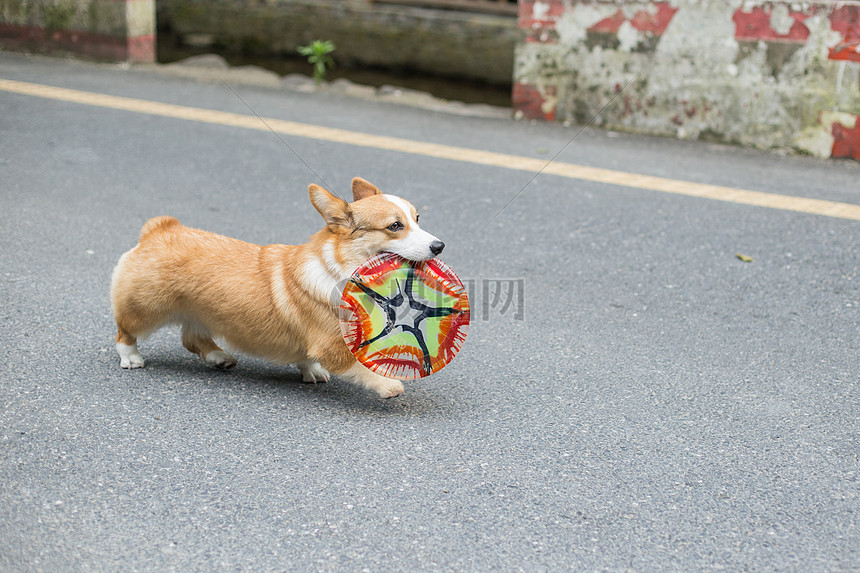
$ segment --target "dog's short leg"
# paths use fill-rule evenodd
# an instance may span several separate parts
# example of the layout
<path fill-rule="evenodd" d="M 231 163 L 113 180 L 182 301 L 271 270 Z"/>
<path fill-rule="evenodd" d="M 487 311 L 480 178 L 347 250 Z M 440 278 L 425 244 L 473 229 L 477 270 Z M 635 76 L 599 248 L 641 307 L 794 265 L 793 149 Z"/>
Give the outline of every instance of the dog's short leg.
<path fill-rule="evenodd" d="M 120 364 L 121 368 L 128 369 L 142 368 L 145 364 L 143 359 L 140 354 L 136 343 L 129 345 L 117 342 L 116 348 L 121 360 Z"/>
<path fill-rule="evenodd" d="M 116 340 L 116 349 L 120 357 L 120 361 L 121 368 L 128 369 L 142 368 L 145 364 L 143 359 L 140 354 L 137 345 L 137 341 L 135 337 L 131 335 L 120 327 L 118 330 Z"/>
<path fill-rule="evenodd" d="M 398 380 L 384 377 L 374 373 L 359 363 L 357 361 L 352 367 L 341 375 L 347 380 L 374 391 L 382 398 L 392 398 L 398 396 L 404 392 L 404 388 L 402 382 Z"/>
<path fill-rule="evenodd" d="M 297 366 L 301 372 L 303 381 L 306 382 L 316 383 L 321 382 L 328 382 L 331 376 L 329 372 L 321 366 L 320 362 L 310 361 L 297 363 Z"/>
<path fill-rule="evenodd" d="M 199 355 L 208 364 L 217 368 L 226 370 L 234 367 L 237 363 L 237 359 L 231 355 L 223 351 L 214 341 L 208 328 L 197 322 L 189 321 L 182 324 L 182 340 L 183 346 L 191 352 Z"/>
<path fill-rule="evenodd" d="M 219 348 L 206 354 L 204 359 L 206 363 L 219 369 L 226 370 L 235 367 L 238 361 L 237 358 L 224 351 Z"/>

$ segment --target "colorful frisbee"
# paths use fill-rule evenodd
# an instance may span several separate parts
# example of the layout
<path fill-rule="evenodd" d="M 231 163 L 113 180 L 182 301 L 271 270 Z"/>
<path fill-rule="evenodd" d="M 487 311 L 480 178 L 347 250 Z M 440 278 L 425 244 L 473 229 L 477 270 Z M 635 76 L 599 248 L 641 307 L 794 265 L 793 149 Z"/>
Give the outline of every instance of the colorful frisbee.
<path fill-rule="evenodd" d="M 343 290 L 339 311 L 340 323 L 345 342 L 360 363 L 380 375 L 398 379 L 412 379 L 424 377 L 440 370 L 451 361 L 461 348 L 468 331 L 470 312 L 466 289 L 454 272 L 444 263 L 437 259 L 420 262 L 409 261 L 393 253 L 383 253 L 370 259 L 355 271 Z"/>

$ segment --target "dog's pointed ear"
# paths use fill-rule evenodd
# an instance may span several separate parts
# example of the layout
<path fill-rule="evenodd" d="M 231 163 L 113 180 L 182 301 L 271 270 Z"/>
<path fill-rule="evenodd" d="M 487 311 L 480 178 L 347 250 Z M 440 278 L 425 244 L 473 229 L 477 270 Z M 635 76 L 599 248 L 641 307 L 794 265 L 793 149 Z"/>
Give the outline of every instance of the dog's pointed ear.
<path fill-rule="evenodd" d="M 348 229 L 352 227 L 353 219 L 353 215 L 348 203 L 321 187 L 312 183 L 309 187 L 309 193 L 310 199 L 315 208 L 322 216 L 331 230 L 336 230 L 337 228 Z"/>
<path fill-rule="evenodd" d="M 362 178 L 356 177 L 352 180 L 352 189 L 354 202 L 373 195 L 378 195 L 382 192 L 375 186 Z"/>

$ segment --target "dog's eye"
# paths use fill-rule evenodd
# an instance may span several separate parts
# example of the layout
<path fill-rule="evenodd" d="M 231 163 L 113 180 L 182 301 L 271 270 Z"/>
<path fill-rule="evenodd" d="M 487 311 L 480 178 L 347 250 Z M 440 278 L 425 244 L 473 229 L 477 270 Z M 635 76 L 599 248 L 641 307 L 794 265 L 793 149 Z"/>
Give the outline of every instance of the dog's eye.
<path fill-rule="evenodd" d="M 401 230 L 402 228 L 403 230 L 403 226 L 399 221 L 393 223 L 387 227 L 388 230 L 392 232 L 396 232 Z"/>
<path fill-rule="evenodd" d="M 415 219 L 416 223 L 417 223 L 420 217 L 420 215 L 416 214 Z"/>

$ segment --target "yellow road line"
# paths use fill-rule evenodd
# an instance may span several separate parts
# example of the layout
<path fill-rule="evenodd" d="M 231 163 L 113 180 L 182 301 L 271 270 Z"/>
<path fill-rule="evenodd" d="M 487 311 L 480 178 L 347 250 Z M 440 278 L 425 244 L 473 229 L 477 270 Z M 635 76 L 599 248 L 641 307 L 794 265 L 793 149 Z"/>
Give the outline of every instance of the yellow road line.
<path fill-rule="evenodd" d="M 190 107 L 1 79 L 0 90 L 20 94 L 100 107 L 213 124 L 265 131 L 272 130 L 279 134 L 300 137 L 476 164 L 533 172 L 540 172 L 575 179 L 756 206 L 860 221 L 860 205 L 753 191 L 656 177 L 554 161 L 548 165 L 545 160 L 377 135 L 281 120 L 265 118 L 265 123 L 255 116 Z"/>

